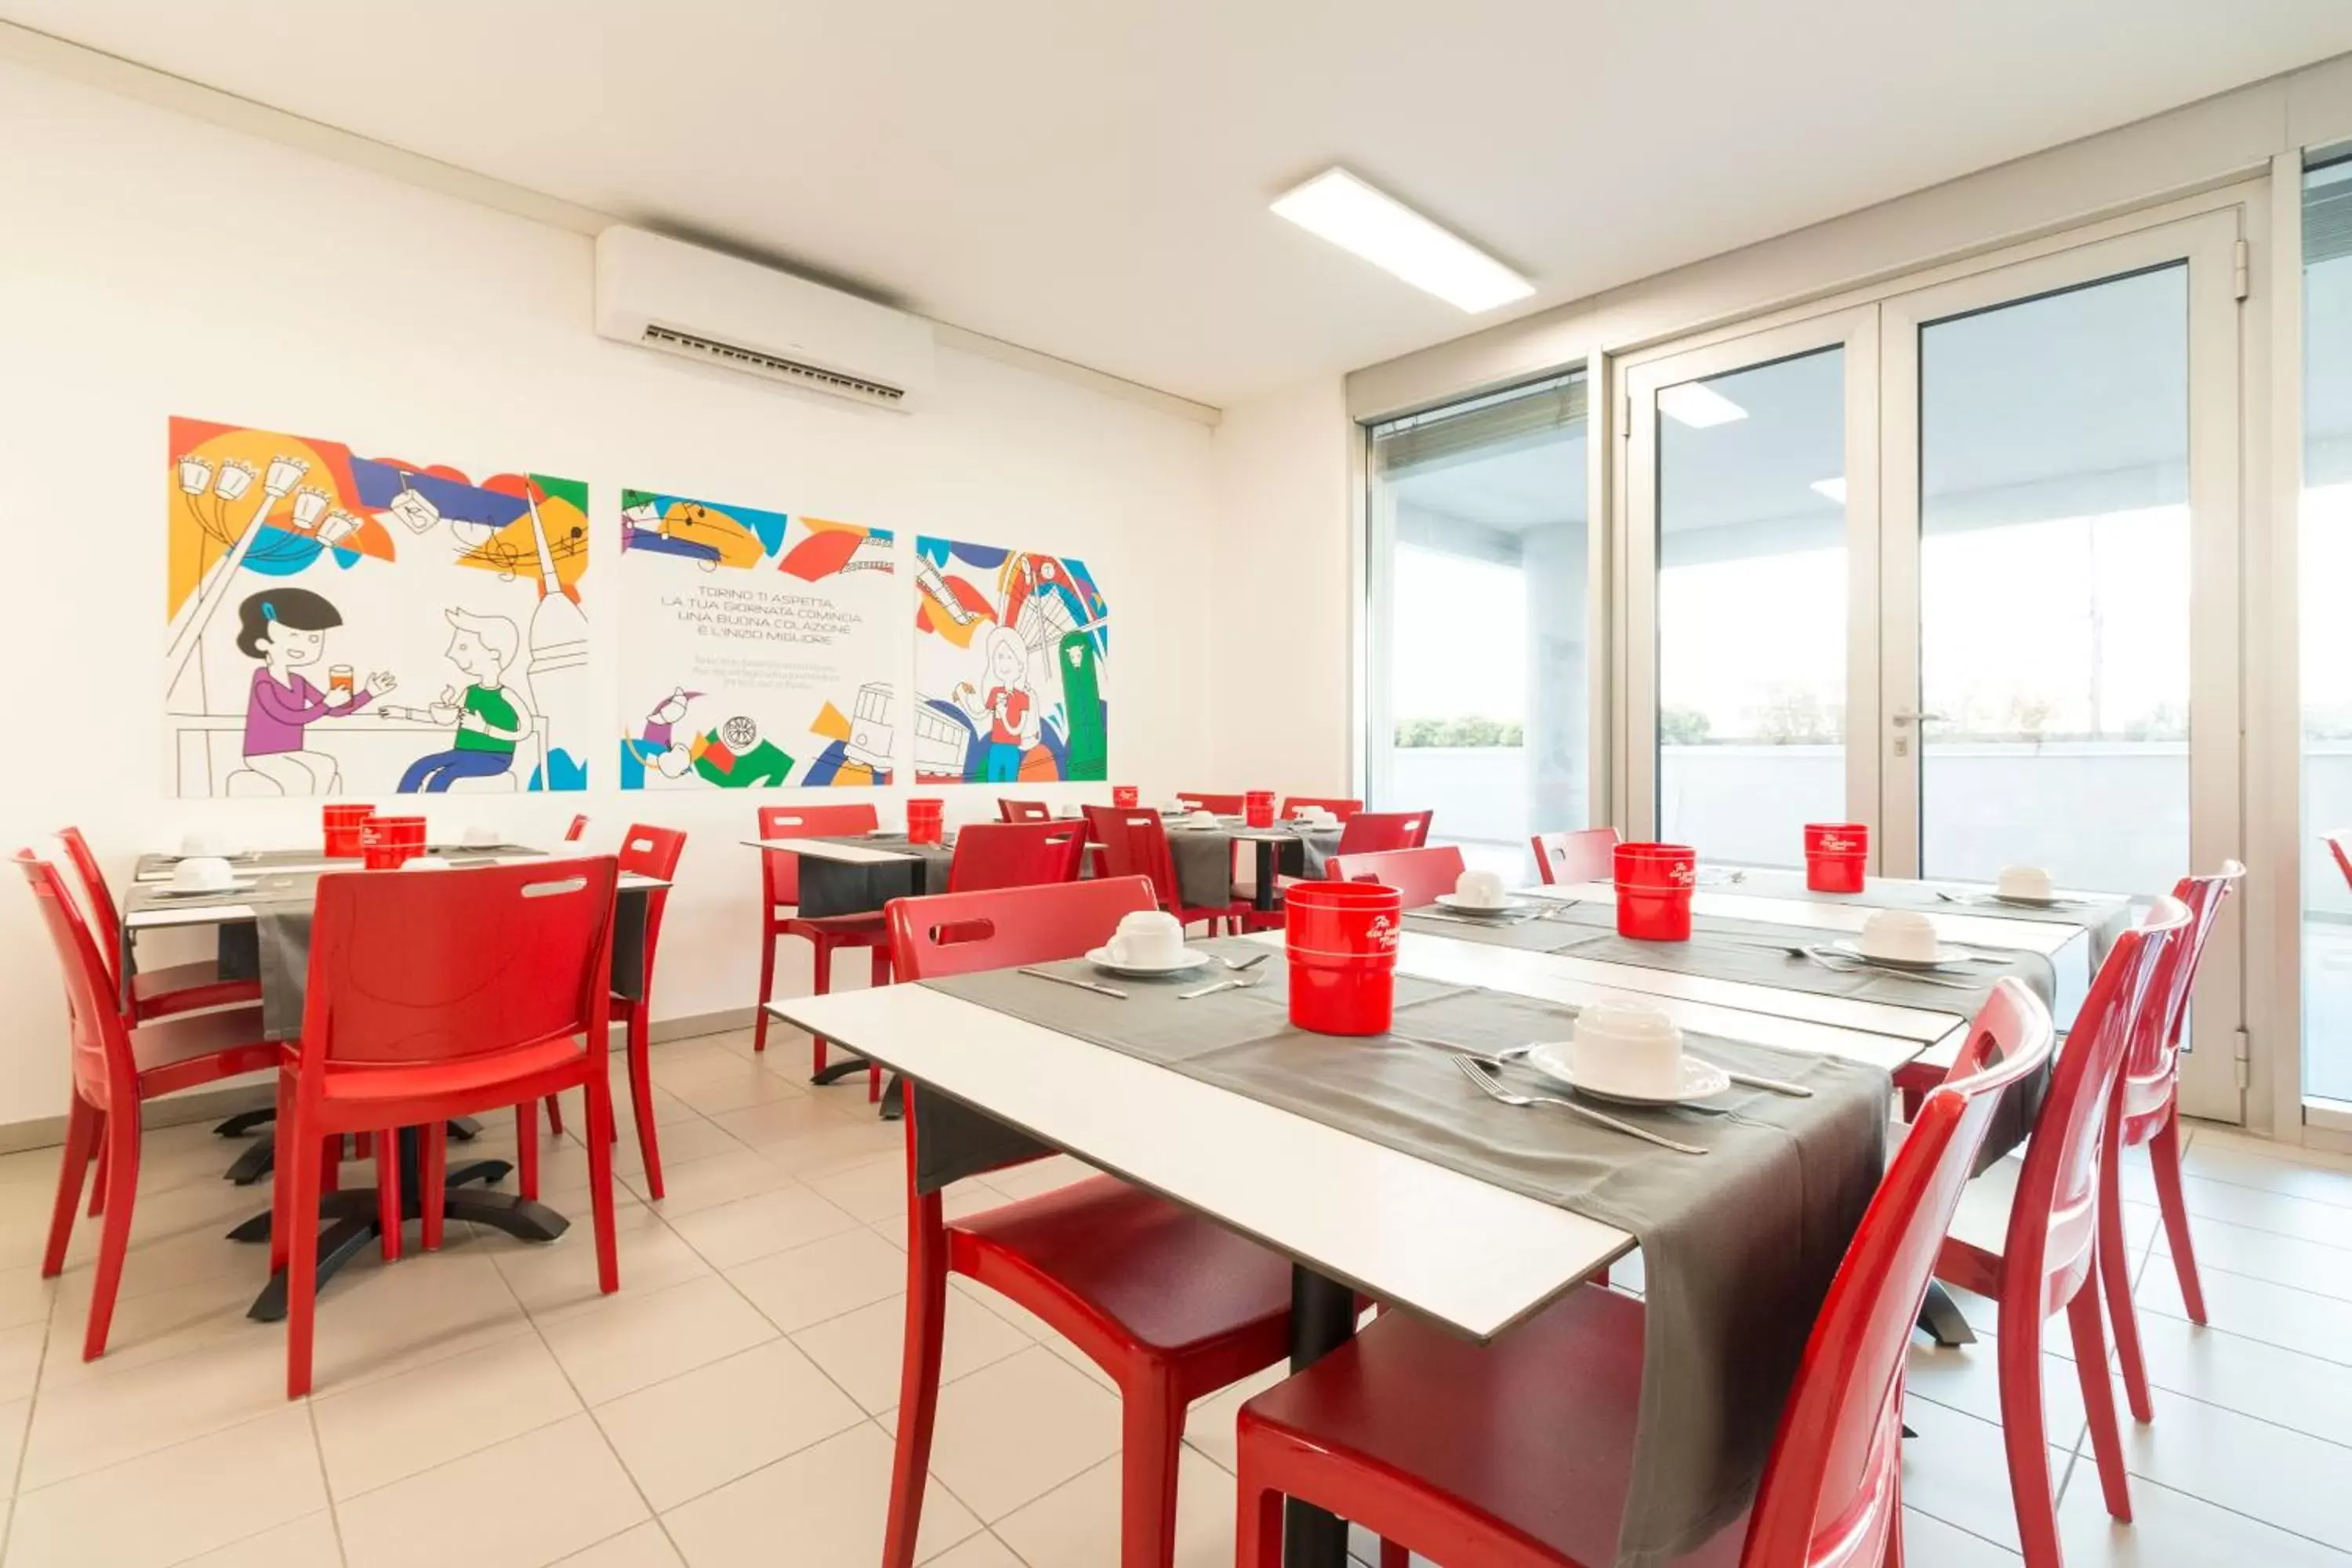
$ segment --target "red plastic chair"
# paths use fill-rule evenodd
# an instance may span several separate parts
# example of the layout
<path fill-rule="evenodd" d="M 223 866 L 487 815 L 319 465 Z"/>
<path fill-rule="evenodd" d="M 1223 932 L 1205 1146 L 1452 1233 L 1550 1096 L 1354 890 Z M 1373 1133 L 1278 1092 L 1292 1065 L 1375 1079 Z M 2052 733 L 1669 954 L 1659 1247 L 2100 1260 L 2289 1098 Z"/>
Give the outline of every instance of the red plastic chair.
<path fill-rule="evenodd" d="M 1279 816 L 1286 820 L 1301 815 L 1305 810 L 1316 807 L 1326 809 L 1344 823 L 1362 810 L 1362 800 L 1355 798 L 1291 796 L 1284 798 Z"/>
<path fill-rule="evenodd" d="M 131 1025 L 119 1010 L 112 977 L 89 929 L 52 865 L 22 849 L 15 856 L 54 942 L 66 993 L 71 1072 L 66 1134 L 54 1206 L 40 1272 L 45 1279 L 61 1273 L 88 1167 L 98 1159 L 109 1188 L 82 1351 L 83 1360 L 94 1360 L 106 1349 L 137 1195 L 141 1144 L 141 1106 L 147 1100 L 274 1066 L 278 1047 L 264 1040 L 258 1005 L 181 1016 L 142 1025 Z"/>
<path fill-rule="evenodd" d="M 639 997 L 626 998 L 614 992 L 611 999 L 614 1015 L 624 1024 L 633 1111 L 649 1195 L 657 1202 L 665 1195 L 652 1101 L 649 1040 L 650 1002 L 657 946 L 669 890 L 667 886 L 646 890 L 643 946 L 643 973 Z M 683 831 L 636 823 L 625 834 L 617 865 L 620 872 L 640 874 L 666 883 L 672 881 L 688 837 Z M 559 1134 L 562 1130 L 559 1097 L 550 1095 L 546 1103 L 551 1128 Z M 521 1132 L 526 1139 L 533 1134 L 526 1108 Z"/>
<path fill-rule="evenodd" d="M 771 1016 L 765 1005 L 772 995 L 776 938 L 789 934 L 808 941 L 813 950 L 814 994 L 829 994 L 833 953 L 844 948 L 869 950 L 871 984 L 887 984 L 890 977 L 887 935 L 881 910 L 813 919 L 799 916 L 799 857 L 787 851 L 767 851 L 762 854 L 764 904 L 760 1001 L 755 1025 L 755 1051 L 764 1051 Z M 879 822 L 875 806 L 868 805 L 761 807 L 759 812 L 759 837 L 763 839 L 857 835 L 873 831 Z M 813 1038 L 813 1077 L 825 1070 L 828 1043 L 822 1036 Z M 881 1069 L 873 1067 L 868 1073 L 869 1100 L 879 1099 L 881 1089 Z"/>
<path fill-rule="evenodd" d="M 1177 791 L 1176 799 L 1190 810 L 1204 810 L 1222 816 L 1239 816 L 1244 813 L 1246 797 L 1242 794 L 1215 794 L 1193 791 Z"/>
<path fill-rule="evenodd" d="M 571 822 L 563 837 L 565 842 L 577 842 L 582 839 L 591 819 L 585 814 L 575 814 Z"/>
<path fill-rule="evenodd" d="M 425 874 L 341 873 L 319 879 L 301 1037 L 283 1049 L 278 1084 L 279 1138 L 271 1265 L 288 1269 L 288 1395 L 297 1399 L 310 1391 L 323 1140 L 361 1131 L 375 1132 L 387 1255 L 397 1256 L 400 1207 L 393 1129 L 418 1126 L 425 1153 L 419 1176 L 423 1246 L 431 1250 L 442 1242 L 446 1119 L 537 1100 L 574 1086 L 585 1093 L 591 1196 L 601 1290 L 619 1289 L 611 1163 L 612 1111 L 608 1071 L 611 926 L 617 860 L 606 856 Z M 521 1141 L 520 1184 L 527 1197 L 536 1190 L 536 1141 Z"/>
<path fill-rule="evenodd" d="M 1613 851 L 1620 839 L 1613 826 L 1577 831 L 1544 833 L 1533 836 L 1530 842 L 1543 884 L 1553 885 L 1612 879 L 1614 874 Z"/>
<path fill-rule="evenodd" d="M 1383 1537 L 1383 1568 L 1402 1568 L 1408 1546 L 1439 1562 L 1492 1568 L 1606 1568 L 1615 1561 L 1640 1405 L 1644 1309 L 1634 1299 L 1587 1286 L 1483 1348 L 1405 1313 L 1387 1313 L 1353 1341 L 1244 1405 L 1239 1416 L 1237 1568 L 1276 1568 L 1281 1560 L 1282 1498 L 1299 1498 L 1336 1511 Z M 2049 1013 L 2021 984 L 2004 979 L 1986 1004 L 1951 1079 L 1931 1096 L 1865 1214 L 1818 1316 L 1744 1531 L 1736 1521 L 1680 1563 L 1766 1568 L 1870 1568 L 1899 1563 L 1902 1390 L 1909 1329 L 2001 1091 L 2046 1060 L 2053 1037 Z"/>
<path fill-rule="evenodd" d="M 134 1024 L 195 1011 L 255 1003 L 261 997 L 258 980 L 222 980 L 215 961 L 196 962 L 133 973 L 130 993 L 130 1021 Z M 57 832 L 83 890 L 93 937 L 110 978 L 108 993 L 121 1005 L 120 966 L 124 953 L 120 914 L 97 858 L 79 828 L 68 826 Z"/>
<path fill-rule="evenodd" d="M 1370 854 L 1423 847 L 1426 844 L 1432 815 L 1429 811 L 1411 812 L 1359 812 L 1346 820 L 1334 853 L 1341 856 Z"/>
<path fill-rule="evenodd" d="M 2163 1026 L 2165 1000 L 2153 983 L 2192 918 L 2187 906 L 2169 897 L 2158 899 L 2137 925 L 2119 937 L 2103 963 L 2060 1056 L 2020 1169 L 2001 1251 L 1996 1254 L 1957 1237 L 1947 1237 L 1936 1264 L 1936 1278 L 1998 1300 L 1997 1347 L 2003 1434 L 2026 1568 L 2058 1568 L 2061 1557 L 2047 1456 L 2041 1369 L 2043 1322 L 2063 1309 L 2067 1317 L 2106 1510 L 2118 1521 L 2130 1521 L 2128 1487 L 2096 1290 L 2085 1289 L 2097 1264 L 2102 1155 L 2107 1116 L 2127 1049 L 2139 1033 Z"/>
<path fill-rule="evenodd" d="M 2100 1273 L 2130 1408 L 2137 1421 L 2150 1422 L 2153 1413 L 2131 1290 L 2120 1179 L 2120 1150 L 2147 1144 L 2160 1214 L 2186 1309 L 2193 1323 L 2207 1321 L 2184 1200 L 2178 1123 L 2179 1050 L 2201 953 L 2224 902 L 2246 873 L 2243 865 L 2229 859 L 2216 875 L 2181 878 L 2173 893 L 2190 911 L 2190 926 L 2170 947 L 2154 979 L 2146 1027 L 2134 1036 L 2118 1078 L 2101 1166 Z"/>
<path fill-rule="evenodd" d="M 1190 906 L 1183 902 L 1164 826 L 1158 811 L 1148 807 L 1126 808 L 1087 805 L 1083 810 L 1090 839 L 1103 850 L 1096 869 L 1098 877 L 1118 878 L 1141 876 L 1150 881 L 1162 909 L 1187 926 L 1205 921 L 1213 934 L 1225 921 L 1242 919 L 1245 908 L 1238 903 L 1218 906 Z"/>
<path fill-rule="evenodd" d="M 1043 802 L 999 798 L 1000 823 L 1023 823 L 1053 821 L 1053 812 L 1050 805 Z"/>
<path fill-rule="evenodd" d="M 1082 824 L 1074 821 L 1055 822 L 1052 819 L 968 825 L 960 829 L 950 868 L 949 892 L 963 892 L 1071 881 L 1077 878 L 1086 836 Z"/>
<path fill-rule="evenodd" d="M 1406 910 L 1433 904 L 1439 895 L 1453 893 L 1465 866 L 1459 847 L 1444 846 L 1380 853 L 1334 857 L 1326 864 L 1327 879 L 1375 883 L 1398 889 Z"/>
<path fill-rule="evenodd" d="M 918 1192 L 913 1176 L 922 1090 L 908 1083 L 905 1114 L 908 1156 L 908 1308 L 883 1568 L 908 1568 L 914 1561 L 940 1373 L 948 1276 L 961 1273 L 1020 1304 L 1064 1335 L 1118 1385 L 1123 1405 L 1121 1568 L 1168 1568 L 1173 1558 L 1178 1458 L 1187 1404 L 1284 1359 L 1286 1350 L 1291 1268 L 1283 1258 L 1181 1206 L 1111 1177 L 1097 1175 L 1038 1196 L 945 1222 L 940 1194 Z M 1154 909 L 1158 898 L 1147 879 L 1121 877 L 1065 885 L 896 900 L 888 907 L 896 972 L 911 981 L 1076 956 L 1107 941 L 1125 914 Z"/>

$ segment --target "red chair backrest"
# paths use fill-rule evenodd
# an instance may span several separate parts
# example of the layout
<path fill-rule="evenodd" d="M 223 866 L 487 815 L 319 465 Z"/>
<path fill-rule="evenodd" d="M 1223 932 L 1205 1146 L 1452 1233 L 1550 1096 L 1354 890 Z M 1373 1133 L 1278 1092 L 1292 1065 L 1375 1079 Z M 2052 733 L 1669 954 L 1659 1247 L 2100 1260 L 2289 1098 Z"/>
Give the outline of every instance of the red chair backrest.
<path fill-rule="evenodd" d="M 330 874 L 318 880 L 300 1050 L 304 1082 L 315 1085 L 326 1065 L 410 1066 L 491 1055 L 577 1035 L 602 1043 L 609 1018 L 609 955 L 616 858 L 601 856 L 434 872 Z"/>
<path fill-rule="evenodd" d="M 1359 855 L 1422 848 L 1426 843 L 1432 813 L 1426 812 L 1358 812 L 1345 822 L 1335 853 L 1340 855 Z"/>
<path fill-rule="evenodd" d="M 1080 956 L 1107 942 L 1125 915 L 1156 910 L 1157 899 L 1147 879 L 1118 877 L 1054 885 L 1000 889 L 893 900 L 886 909 L 895 977 L 908 982 Z"/>
<path fill-rule="evenodd" d="M 878 816 L 873 804 L 849 805 L 763 806 L 758 811 L 758 837 L 764 839 L 870 834 L 878 825 Z M 799 903 L 798 856 L 788 852 L 766 851 L 761 854 L 763 885 L 768 909 Z"/>
<path fill-rule="evenodd" d="M 121 931 L 119 914 L 99 861 L 79 827 L 66 826 L 57 832 L 82 889 L 91 935 L 110 975 L 118 974 L 121 951 Z"/>
<path fill-rule="evenodd" d="M 591 819 L 584 814 L 575 814 L 571 822 L 563 837 L 565 842 L 577 842 L 582 839 Z"/>
<path fill-rule="evenodd" d="M 684 831 L 644 824 L 633 824 L 624 836 L 616 864 L 619 872 L 639 874 L 666 883 L 672 882 L 688 837 Z M 646 925 L 643 944 L 643 960 L 648 995 L 660 931 L 670 890 L 667 886 L 646 890 Z"/>
<path fill-rule="evenodd" d="M 1465 867 L 1460 847 L 1450 846 L 1353 856 L 1335 855 L 1327 864 L 1327 879 L 1375 883 L 1398 889 L 1405 910 L 1430 905 L 1440 895 L 1453 892 Z"/>
<path fill-rule="evenodd" d="M 2155 1026 L 2142 1030 L 2131 1044 L 2124 1070 L 2132 1079 L 2146 1080 L 2167 1077 L 2176 1068 L 2178 1050 L 2204 945 L 2217 924 L 2222 905 L 2246 874 L 2243 864 L 2226 859 L 2219 873 L 2184 877 L 2177 883 L 2172 896 L 2189 909 L 2191 923 L 2179 939 L 2171 943 L 2153 983 L 2159 1005 L 2147 1010 L 2147 1018 Z"/>
<path fill-rule="evenodd" d="M 1613 852 L 1620 837 L 1612 826 L 1570 832 L 1538 833 L 1530 841 L 1543 884 L 1549 885 L 1612 879 L 1614 873 Z"/>
<path fill-rule="evenodd" d="M 1902 1529 L 1899 1490 L 1903 1375 L 1911 1332 L 1942 1246 L 2002 1091 L 2043 1064 L 2055 1036 L 2048 1010 L 2019 981 L 2006 978 L 1995 985 L 1949 1078 L 1929 1095 L 1866 1210 L 1822 1308 L 1784 1411 L 1750 1519 L 1741 1560 L 1746 1568 L 1880 1568 L 1889 1535 Z"/>
<path fill-rule="evenodd" d="M 1125 808 L 1088 805 L 1082 808 L 1089 839 L 1102 848 L 1102 863 L 1097 869 L 1098 876 L 1115 878 L 1139 876 L 1148 879 L 1164 909 L 1174 910 L 1182 900 L 1163 824 L 1157 809 L 1146 807 Z"/>
<path fill-rule="evenodd" d="M 1015 800 L 1007 798 L 999 798 L 1000 821 L 1003 823 L 1024 823 L 1051 821 L 1053 817 L 1052 808 L 1045 802 Z"/>
<path fill-rule="evenodd" d="M 2152 983 L 2169 950 L 2187 932 L 2190 910 L 2175 898 L 2158 898 L 2136 926 L 2119 936 L 2103 962 L 2061 1052 L 2019 1173 L 2001 1255 L 2001 1320 L 2005 1330 L 2022 1314 L 2033 1323 L 2072 1299 L 2094 1263 L 2102 1135 L 2126 1049 L 2139 1030 L 2153 1027 L 2146 1010 L 2163 1006 Z"/>
<path fill-rule="evenodd" d="M 1361 799 L 1353 798 L 1291 796 L 1284 799 L 1279 815 L 1285 820 L 1298 816 L 1305 810 L 1318 806 L 1328 811 L 1344 823 L 1362 810 Z"/>
<path fill-rule="evenodd" d="M 948 892 L 956 893 L 1069 881 L 1076 879 L 1087 832 L 1080 822 L 1044 820 L 966 825 L 959 830 L 950 870 Z"/>
<path fill-rule="evenodd" d="M 1237 816 L 1244 814 L 1245 802 L 1244 794 L 1213 794 L 1193 791 L 1177 791 L 1176 799 L 1192 810 L 1204 810 L 1223 816 Z"/>
<path fill-rule="evenodd" d="M 84 1100 L 100 1110 L 108 1110 L 120 1091 L 124 1104 L 136 1104 L 135 1068 L 112 973 L 99 952 L 89 929 L 53 866 L 23 848 L 14 857 L 29 887 L 55 946 L 67 1000 L 70 1067 L 75 1086 Z"/>

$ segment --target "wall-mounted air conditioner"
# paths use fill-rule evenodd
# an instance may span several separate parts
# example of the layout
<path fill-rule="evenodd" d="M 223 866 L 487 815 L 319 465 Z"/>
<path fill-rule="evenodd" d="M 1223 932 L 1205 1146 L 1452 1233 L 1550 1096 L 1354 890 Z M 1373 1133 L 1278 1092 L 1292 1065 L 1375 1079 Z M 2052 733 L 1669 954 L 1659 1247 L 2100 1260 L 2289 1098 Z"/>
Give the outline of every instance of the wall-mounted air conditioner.
<path fill-rule="evenodd" d="M 930 322 L 793 276 L 636 228 L 617 226 L 602 230 L 595 242 L 595 325 L 599 335 L 867 405 L 903 411 L 916 406 L 935 384 L 935 344 Z"/>

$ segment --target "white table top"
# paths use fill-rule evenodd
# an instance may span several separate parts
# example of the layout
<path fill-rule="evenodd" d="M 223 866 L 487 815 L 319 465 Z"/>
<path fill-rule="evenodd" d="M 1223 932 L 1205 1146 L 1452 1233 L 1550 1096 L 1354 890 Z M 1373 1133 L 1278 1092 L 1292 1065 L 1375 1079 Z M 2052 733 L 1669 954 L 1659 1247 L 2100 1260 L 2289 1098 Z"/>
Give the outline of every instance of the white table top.
<path fill-rule="evenodd" d="M 743 839 L 743 845 L 765 851 L 782 851 L 809 858 L 850 864 L 885 863 L 918 858 L 908 848 L 810 838 Z"/>
<path fill-rule="evenodd" d="M 257 919 L 257 912 L 247 904 L 194 901 L 126 913 L 121 923 L 129 931 L 223 924 Z M 264 875 L 295 875 L 360 868 L 353 861 L 340 859 L 311 867 L 272 866 Z M 620 872 L 616 885 L 618 890 L 641 890 L 669 887 L 670 882 L 635 872 Z M 498 864 L 522 864 L 539 861 L 542 857 L 509 857 L 498 859 Z"/>
<path fill-rule="evenodd" d="M 912 984 L 772 1001 L 770 1012 L 974 1106 L 1029 1134 L 1250 1235 L 1328 1277 L 1428 1315 L 1481 1340 L 1490 1339 L 1633 1247 L 1628 1233 L 1108 1048 Z"/>

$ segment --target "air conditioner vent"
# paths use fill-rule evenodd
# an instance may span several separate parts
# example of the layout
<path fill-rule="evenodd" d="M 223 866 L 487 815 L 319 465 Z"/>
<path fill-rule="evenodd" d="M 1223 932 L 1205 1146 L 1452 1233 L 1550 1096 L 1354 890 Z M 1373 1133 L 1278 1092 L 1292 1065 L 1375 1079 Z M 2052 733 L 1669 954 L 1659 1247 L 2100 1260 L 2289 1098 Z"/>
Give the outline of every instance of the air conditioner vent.
<path fill-rule="evenodd" d="M 722 362 L 733 368 L 829 392 L 894 404 L 905 397 L 904 389 L 659 326 L 647 324 L 639 340 L 646 345 Z"/>

